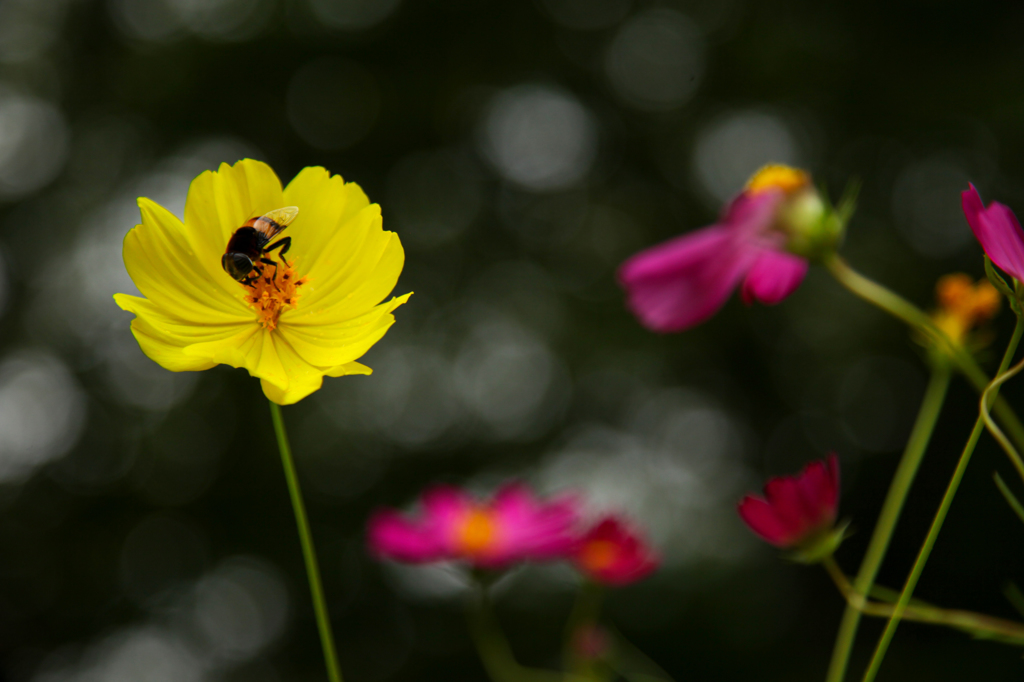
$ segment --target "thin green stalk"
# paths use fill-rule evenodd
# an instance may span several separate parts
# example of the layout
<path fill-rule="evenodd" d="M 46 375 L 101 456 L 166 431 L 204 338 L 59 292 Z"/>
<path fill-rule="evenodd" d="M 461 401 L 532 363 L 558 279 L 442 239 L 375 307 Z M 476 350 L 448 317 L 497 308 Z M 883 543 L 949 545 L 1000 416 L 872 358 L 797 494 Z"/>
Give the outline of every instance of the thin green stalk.
<path fill-rule="evenodd" d="M 997 471 L 993 476 L 995 483 L 1008 504 L 1022 522 L 1024 522 L 1024 507 L 1012 492 Z"/>
<path fill-rule="evenodd" d="M 863 560 L 854 583 L 855 600 L 863 600 L 865 595 L 869 594 L 886 552 L 904 503 L 928 444 L 941 410 L 950 381 L 950 371 L 946 365 L 938 364 L 934 368 L 910 437 L 890 486 Z M 825 682 L 843 682 L 853 644 L 861 617 L 860 604 L 851 603 L 846 606 L 840 626 Z"/>
<path fill-rule="evenodd" d="M 471 636 L 476 646 L 482 662 L 492 682 L 564 682 L 563 677 L 555 672 L 522 666 L 516 660 L 510 646 L 498 624 L 485 586 L 478 583 L 476 592 L 467 612 Z"/>
<path fill-rule="evenodd" d="M 327 605 L 324 597 L 318 562 L 296 471 L 280 407 L 271 400 L 270 405 L 273 423 L 298 530 L 309 584 L 328 675 L 329 682 L 342 682 L 342 677 L 337 658 Z"/>
<path fill-rule="evenodd" d="M 577 648 L 577 638 L 588 628 L 593 628 L 597 626 L 604 594 L 604 588 L 595 582 L 585 579 L 578 591 L 573 608 L 567 620 L 564 637 L 563 654 L 563 661 L 566 670 L 579 672 L 591 663 L 582 659 Z"/>
<path fill-rule="evenodd" d="M 1000 384 L 1007 379 L 1007 370 L 1024 332 L 1024 316 L 1018 316 L 1017 323 L 998 370 L 996 378 L 983 393 L 981 400 L 980 413 L 931 525 L 927 536 L 920 550 L 892 615 L 879 641 L 863 680 L 867 682 L 874 680 L 889 645 L 931 552 L 984 427 L 988 399 L 997 395 Z"/>
<path fill-rule="evenodd" d="M 1002 447 L 1023 480 L 1024 478 L 1024 462 L 1014 446 L 991 417 L 989 407 L 992 398 L 996 396 L 1001 385 L 1018 374 L 1024 367 L 1024 360 L 1013 367 L 999 374 L 989 385 L 982 395 L 980 410 L 980 416 L 984 421 L 987 429 Z"/>
<path fill-rule="evenodd" d="M 903 615 L 903 619 L 935 625 L 946 626 L 967 632 L 977 637 L 998 640 L 1024 646 L 1024 624 L 969 611 L 937 607 L 917 600 L 912 600 Z M 876 586 L 871 595 L 886 599 L 884 602 L 864 600 L 862 595 L 856 595 L 848 578 L 837 565 L 834 558 L 830 556 L 821 562 L 841 593 L 848 602 L 855 605 L 867 616 L 891 618 L 901 593 Z"/>
<path fill-rule="evenodd" d="M 903 321 L 927 339 L 933 341 L 952 361 L 979 393 L 985 390 L 989 383 L 989 379 L 972 355 L 960 345 L 952 342 L 945 333 L 936 327 L 929 316 L 904 298 L 858 273 L 836 253 L 824 257 L 822 262 L 839 283 L 859 297 Z M 1024 450 L 1024 425 L 1008 403 L 1001 398 L 996 400 L 993 410 L 1002 422 L 1019 449 Z"/>

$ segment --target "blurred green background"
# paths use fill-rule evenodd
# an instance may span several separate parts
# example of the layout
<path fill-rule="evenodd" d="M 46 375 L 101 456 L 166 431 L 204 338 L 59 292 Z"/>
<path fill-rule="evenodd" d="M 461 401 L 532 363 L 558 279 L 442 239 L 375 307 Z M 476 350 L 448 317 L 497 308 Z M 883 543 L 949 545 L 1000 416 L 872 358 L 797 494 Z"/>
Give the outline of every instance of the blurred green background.
<path fill-rule="evenodd" d="M 325 679 L 298 544 L 266 405 L 255 379 L 224 367 L 194 375 L 167 373 L 142 355 L 110 295 L 136 292 L 122 265 L 119 243 L 138 218 L 135 197 L 148 196 L 181 215 L 188 183 L 197 173 L 247 156 L 268 161 L 285 182 L 306 165 L 320 165 L 361 184 L 407 247 L 407 265 L 396 292 L 416 291 L 390 332 L 366 357 L 374 376 L 326 380 L 323 390 L 285 411 L 308 500 L 346 680 L 483 680 L 464 625 L 459 572 L 377 564 L 364 551 L 363 524 L 378 505 L 408 505 L 424 485 L 445 480 L 485 492 L 507 477 L 521 477 L 545 492 L 579 489 L 596 509 L 623 509 L 645 528 L 666 559 L 655 577 L 610 596 L 608 618 L 677 680 L 815 680 L 823 678 L 842 604 L 821 570 L 786 563 L 741 527 L 733 503 L 770 474 L 789 473 L 835 448 L 843 465 L 843 514 L 856 532 L 837 555 L 849 573 L 856 569 L 927 379 L 921 351 L 898 324 L 850 296 L 819 269 L 781 306 L 744 308 L 737 300 L 700 329 L 664 338 L 644 331 L 624 309 L 614 267 L 638 249 L 707 223 L 759 165 L 772 160 L 807 166 L 835 197 L 852 177 L 864 184 L 844 251 L 854 266 L 928 307 L 936 277 L 954 269 L 982 276 L 981 255 L 959 211 L 959 191 L 973 180 L 985 196 L 1024 211 L 1024 6 L 1010 3 L 724 0 L 0 0 L 0 679 L 21 682 L 270 682 Z M 917 592 L 944 605 L 1016 616 L 1001 593 L 1008 582 L 1024 583 L 1024 530 L 997 493 L 990 474 L 1016 480 L 1000 452 L 984 438 Z M 1009 679 L 1024 669 L 1019 650 L 909 623 L 898 633 L 879 680 Z M 553 665 L 576 580 L 564 566 L 519 570 L 502 585 L 497 604 L 518 655 L 528 664 Z M 957 380 L 879 580 L 902 583 L 973 422 L 977 396 Z M 867 622 L 853 662 L 857 675 L 881 628 Z M 1004 311 L 988 369 L 1010 334 Z M 1024 409 L 1024 395 L 1011 384 L 1008 397 Z"/>

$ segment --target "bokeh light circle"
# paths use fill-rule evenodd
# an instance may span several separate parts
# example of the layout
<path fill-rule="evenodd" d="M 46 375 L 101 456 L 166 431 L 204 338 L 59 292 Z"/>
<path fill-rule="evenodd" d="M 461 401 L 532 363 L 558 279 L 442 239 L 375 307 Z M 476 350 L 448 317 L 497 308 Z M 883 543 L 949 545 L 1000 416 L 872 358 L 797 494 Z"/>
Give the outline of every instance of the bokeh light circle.
<path fill-rule="evenodd" d="M 485 117 L 480 136 L 481 147 L 485 157 L 501 176 L 525 188 L 537 191 L 559 190 L 578 184 L 590 170 L 596 157 L 598 141 L 597 125 L 591 113 L 571 94 L 559 88 L 531 84 L 514 87 L 501 92 L 492 101 Z"/>
<path fill-rule="evenodd" d="M 636 16 L 621 27 L 609 46 L 605 58 L 606 73 L 613 90 L 629 105 L 645 111 L 664 111 L 678 108 L 689 100 L 700 84 L 705 67 L 705 45 L 700 29 L 685 15 L 670 9 L 660 8 L 649 10 Z"/>

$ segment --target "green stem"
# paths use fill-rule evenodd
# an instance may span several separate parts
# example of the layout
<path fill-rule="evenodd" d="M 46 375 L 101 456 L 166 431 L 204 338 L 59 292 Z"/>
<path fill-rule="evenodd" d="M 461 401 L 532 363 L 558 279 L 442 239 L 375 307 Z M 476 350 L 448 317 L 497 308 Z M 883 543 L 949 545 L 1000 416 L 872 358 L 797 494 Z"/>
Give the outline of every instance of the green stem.
<path fill-rule="evenodd" d="M 270 406 L 273 422 L 302 548 L 305 565 L 328 675 L 329 682 L 341 682 L 342 678 L 337 658 L 331 625 L 323 590 L 317 558 L 298 479 L 281 411 L 280 406 L 271 401 Z"/>
<path fill-rule="evenodd" d="M 577 646 L 577 639 L 588 628 L 593 628 L 597 626 L 604 594 L 603 586 L 585 579 L 579 590 L 572 610 L 567 620 L 564 638 L 563 661 L 566 670 L 577 672 L 584 676 L 592 663 L 580 656 Z"/>
<path fill-rule="evenodd" d="M 1024 449 L 1024 427 L 1007 401 L 1003 397 L 998 397 L 997 393 L 991 398 L 994 402 L 991 409 L 999 418 L 1018 448 Z M 980 393 L 986 391 L 990 384 L 988 378 L 969 354 L 964 354 L 970 362 L 958 360 L 958 367 L 961 371 Z M 1023 477 L 1024 472 L 1018 462 L 1014 463 Z"/>
<path fill-rule="evenodd" d="M 562 676 L 554 672 L 525 667 L 517 662 L 508 643 L 497 622 L 486 586 L 478 583 L 476 592 L 467 612 L 471 635 L 485 669 L 493 682 L 563 682 Z"/>
<path fill-rule="evenodd" d="M 982 396 L 980 413 L 931 525 L 929 531 L 905 584 L 895 609 L 879 641 L 869 666 L 863 678 L 864 682 L 871 682 L 875 677 L 901 618 L 907 606 L 937 538 L 981 434 L 985 425 L 985 413 L 989 396 L 995 397 L 1002 382 L 1006 380 L 1007 370 L 1024 331 L 1024 316 L 1019 316 L 1011 339 L 1001 362 L 996 378 Z"/>
<path fill-rule="evenodd" d="M 823 257 L 822 262 L 838 282 L 860 298 L 878 307 L 906 323 L 927 339 L 933 341 L 951 360 L 980 394 L 989 385 L 989 379 L 971 354 L 960 345 L 952 342 L 945 333 L 935 326 L 930 317 L 907 300 L 858 273 L 836 253 Z M 1019 449 L 1024 450 L 1024 426 L 1008 403 L 1001 398 L 996 400 L 993 410 L 1007 430 Z"/>
<path fill-rule="evenodd" d="M 983 420 L 987 429 L 1002 447 L 1023 480 L 1024 478 L 1024 462 L 1014 446 L 991 417 L 989 407 L 991 400 L 997 397 L 999 387 L 1004 383 L 1018 374 L 1024 367 L 1024 360 L 1012 368 L 1000 373 L 989 385 L 982 395 L 980 410 L 980 416 Z"/>
<path fill-rule="evenodd" d="M 998 640 L 1024 646 L 1024 624 L 969 611 L 940 608 L 914 599 L 907 607 L 902 619 L 936 625 L 949 626 L 969 633 L 975 636 Z M 872 591 L 872 595 L 888 601 L 866 601 L 862 595 L 856 595 L 847 577 L 838 566 L 833 557 L 829 556 L 821 562 L 844 598 L 868 616 L 890 618 L 895 610 L 895 602 L 899 600 L 900 592 L 876 586 Z"/>
<path fill-rule="evenodd" d="M 854 592 L 857 599 L 869 594 L 886 552 L 904 503 L 928 444 L 943 404 L 950 379 L 950 372 L 946 365 L 938 364 L 934 368 L 910 437 L 890 486 L 863 560 L 854 583 Z M 860 621 L 861 612 L 857 604 L 848 604 L 844 612 L 826 679 L 827 682 L 840 682 L 844 679 L 852 647 Z"/>
<path fill-rule="evenodd" d="M 993 475 L 994 480 L 999 490 L 1008 504 L 1022 522 L 1024 522 L 1024 506 L 1017 499 L 997 471 Z"/>

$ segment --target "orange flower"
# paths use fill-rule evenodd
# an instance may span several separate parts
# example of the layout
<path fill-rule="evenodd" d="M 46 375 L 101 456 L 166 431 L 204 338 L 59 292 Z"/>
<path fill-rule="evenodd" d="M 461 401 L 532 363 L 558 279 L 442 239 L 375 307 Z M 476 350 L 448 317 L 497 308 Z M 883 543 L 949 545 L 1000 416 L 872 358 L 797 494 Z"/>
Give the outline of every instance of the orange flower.
<path fill-rule="evenodd" d="M 944 275 L 936 284 L 936 297 L 940 307 L 932 315 L 933 322 L 956 344 L 962 345 L 970 331 L 992 319 L 998 311 L 1001 303 L 1001 296 L 992 284 L 986 280 L 980 280 L 975 284 L 968 275 L 961 273 Z"/>

